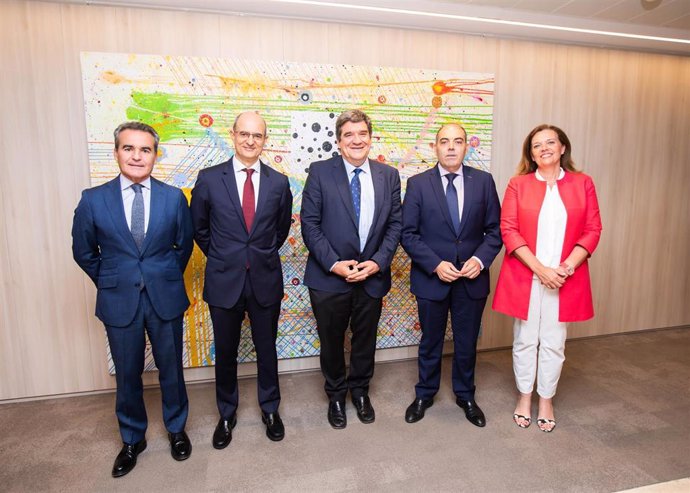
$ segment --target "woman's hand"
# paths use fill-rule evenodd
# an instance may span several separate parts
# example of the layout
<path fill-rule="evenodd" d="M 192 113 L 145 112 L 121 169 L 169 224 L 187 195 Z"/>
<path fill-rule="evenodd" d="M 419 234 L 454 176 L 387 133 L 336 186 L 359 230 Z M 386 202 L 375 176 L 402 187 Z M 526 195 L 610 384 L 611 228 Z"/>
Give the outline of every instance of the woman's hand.
<path fill-rule="evenodd" d="M 546 267 L 542 267 L 536 270 L 535 273 L 538 277 L 543 285 L 550 289 L 558 289 L 564 285 L 568 274 L 560 267 L 556 268 Z"/>

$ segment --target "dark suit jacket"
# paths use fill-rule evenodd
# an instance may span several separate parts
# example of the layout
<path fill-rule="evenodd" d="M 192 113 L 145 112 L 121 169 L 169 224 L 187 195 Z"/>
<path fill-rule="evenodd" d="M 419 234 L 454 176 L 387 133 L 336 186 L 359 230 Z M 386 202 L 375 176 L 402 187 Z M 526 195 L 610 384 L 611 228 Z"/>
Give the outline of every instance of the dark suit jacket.
<path fill-rule="evenodd" d="M 412 260 L 410 283 L 412 294 L 426 299 L 443 300 L 450 292 L 450 284 L 441 281 L 433 271 L 442 260 L 454 263 L 459 269 L 459 263 L 476 256 L 483 262 L 484 268 L 475 279 L 460 278 L 471 298 L 476 299 L 486 298 L 490 290 L 489 268 L 502 246 L 500 231 L 500 205 L 492 174 L 463 165 L 464 193 L 464 203 L 460 227 L 460 234 L 456 235 L 452 224 L 438 166 L 408 179 L 403 210 L 403 224 L 401 244 Z"/>
<path fill-rule="evenodd" d="M 255 297 L 261 306 L 267 306 L 280 302 L 284 293 L 284 286 L 279 249 L 288 237 L 292 214 L 292 196 L 286 176 L 261 163 L 259 191 L 256 211 L 251 232 L 246 227 L 231 160 L 200 171 L 192 195 L 191 206 L 195 241 L 207 257 L 203 298 L 209 305 L 230 309 L 236 304 L 243 290 L 247 273 L 250 277 Z"/>
<path fill-rule="evenodd" d="M 151 177 L 151 192 L 149 222 L 141 253 L 137 247 L 127 225 L 118 177 L 104 184 L 84 191 L 75 212 L 72 231 L 74 259 L 89 276 L 97 286 L 96 316 L 107 325 L 119 327 L 127 326 L 132 322 L 139 304 L 141 282 L 142 278 L 154 309 L 161 319 L 170 320 L 181 316 L 190 304 L 184 286 L 183 274 L 193 247 L 191 218 L 186 198 L 180 190 Z"/>
<path fill-rule="evenodd" d="M 305 273 L 304 282 L 310 288 L 331 292 L 345 293 L 354 286 L 329 270 L 336 261 L 354 259 L 360 261 L 373 260 L 380 267 L 380 272 L 362 282 L 366 291 L 372 297 L 381 298 L 390 290 L 391 282 L 390 266 L 400 238 L 401 225 L 400 180 L 398 170 L 370 159 L 375 201 L 374 219 L 365 246 L 364 251 L 360 253 L 360 240 L 351 195 L 349 182 L 342 157 L 337 155 L 329 160 L 313 163 L 310 167 L 302 198 L 301 221 L 302 236 L 309 252 Z"/>

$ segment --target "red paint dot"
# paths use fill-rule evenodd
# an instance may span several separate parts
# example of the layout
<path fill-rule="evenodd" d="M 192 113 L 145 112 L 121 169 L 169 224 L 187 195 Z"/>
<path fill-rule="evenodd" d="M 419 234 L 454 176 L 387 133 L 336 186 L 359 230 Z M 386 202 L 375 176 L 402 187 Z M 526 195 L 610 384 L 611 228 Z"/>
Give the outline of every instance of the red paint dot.
<path fill-rule="evenodd" d="M 385 156 L 381 154 L 377 156 L 377 160 L 382 163 L 385 162 Z"/>
<path fill-rule="evenodd" d="M 378 102 L 381 104 L 385 104 L 387 100 L 387 98 L 383 95 L 382 95 L 378 97 Z"/>
<path fill-rule="evenodd" d="M 278 155 L 277 154 L 274 158 L 274 161 L 277 163 L 281 163 L 283 159 L 282 160 L 282 156 Z"/>
<path fill-rule="evenodd" d="M 207 128 L 211 126 L 213 124 L 214 120 L 211 115 L 207 114 L 202 114 L 199 118 L 199 122 L 202 126 Z"/>

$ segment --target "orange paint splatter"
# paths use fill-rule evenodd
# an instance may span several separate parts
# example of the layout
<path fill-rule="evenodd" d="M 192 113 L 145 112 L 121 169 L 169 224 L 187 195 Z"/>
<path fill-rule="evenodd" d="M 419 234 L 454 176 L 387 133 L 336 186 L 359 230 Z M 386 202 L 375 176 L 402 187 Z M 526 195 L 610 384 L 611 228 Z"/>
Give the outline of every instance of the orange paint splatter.
<path fill-rule="evenodd" d="M 103 80 L 110 83 L 114 84 L 118 84 L 123 82 L 127 82 L 127 79 L 123 76 L 115 72 L 111 71 L 105 71 L 102 75 Z"/>
<path fill-rule="evenodd" d="M 438 108 L 441 107 L 442 103 L 442 98 L 439 96 L 434 96 L 432 99 L 432 105 L 434 108 Z"/>

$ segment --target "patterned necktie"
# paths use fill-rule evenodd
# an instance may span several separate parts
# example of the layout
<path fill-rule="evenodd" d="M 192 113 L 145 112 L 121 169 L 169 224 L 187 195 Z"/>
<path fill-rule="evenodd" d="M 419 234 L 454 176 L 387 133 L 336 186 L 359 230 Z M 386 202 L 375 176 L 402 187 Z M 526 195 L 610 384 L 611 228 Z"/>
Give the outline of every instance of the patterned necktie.
<path fill-rule="evenodd" d="M 135 194 L 132 206 L 131 215 L 131 234 L 139 250 L 141 251 L 145 236 L 145 215 L 144 202 L 142 190 L 142 185 L 137 183 L 138 184 L 132 184 L 131 187 Z"/>
<path fill-rule="evenodd" d="M 361 202 L 361 183 L 359 178 L 359 174 L 363 171 L 359 167 L 353 170 L 354 175 L 350 181 L 350 186 L 352 197 L 354 211 L 357 219 L 357 223 L 358 225 L 360 220 Z"/>
<path fill-rule="evenodd" d="M 460 233 L 460 222 L 457 190 L 453 184 L 454 179 L 458 176 L 454 173 L 449 173 L 445 175 L 448 181 L 448 184 L 446 190 L 446 199 L 456 236 Z"/>
<path fill-rule="evenodd" d="M 244 184 L 243 193 L 242 208 L 246 226 L 249 233 L 251 230 L 255 214 L 255 193 L 252 179 L 253 169 L 245 169 L 244 171 L 248 174 Z"/>

